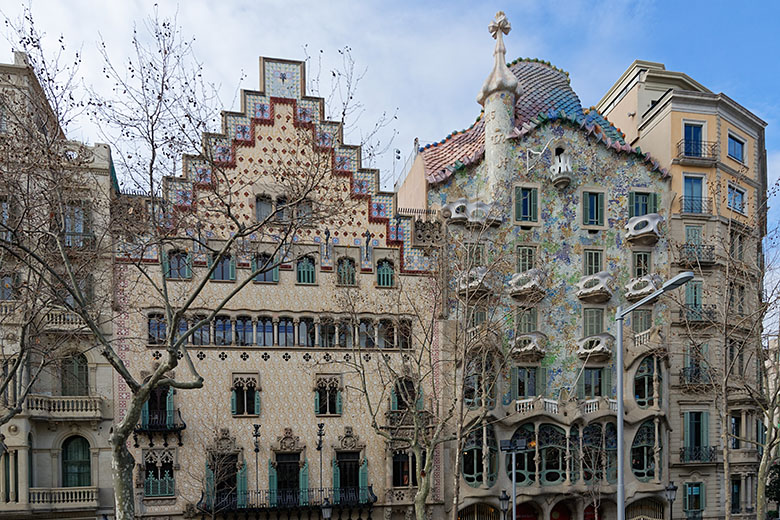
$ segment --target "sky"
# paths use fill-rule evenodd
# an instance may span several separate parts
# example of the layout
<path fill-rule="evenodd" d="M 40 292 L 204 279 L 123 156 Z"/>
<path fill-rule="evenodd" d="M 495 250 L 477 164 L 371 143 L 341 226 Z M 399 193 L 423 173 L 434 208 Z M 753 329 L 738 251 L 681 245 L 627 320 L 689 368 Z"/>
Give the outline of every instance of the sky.
<path fill-rule="evenodd" d="M 714 92 L 723 92 L 768 123 L 766 132 L 770 183 L 780 177 L 780 70 L 776 65 L 780 49 L 777 22 L 780 17 L 780 1 L 663 1 L 541 0 L 424 2 L 401 0 L 391 2 L 330 0 L 326 1 L 190 0 L 183 2 L 158 2 L 162 16 L 176 15 L 184 35 L 195 37 L 195 51 L 203 63 L 205 79 L 219 85 L 224 109 L 238 109 L 237 88 L 258 89 L 258 57 L 265 56 L 302 60 L 308 56 L 323 56 L 322 77 L 341 65 L 339 50 L 348 46 L 363 77 L 356 95 L 364 110 L 344 140 L 358 144 L 383 112 L 397 116 L 378 137 L 389 146 L 386 154 L 377 160 L 385 187 L 400 175 L 417 137 L 423 144 L 445 138 L 451 131 L 469 127 L 480 113 L 475 97 L 491 68 L 494 43 L 486 28 L 497 10 L 505 10 L 513 31 L 505 38 L 508 62 L 518 57 L 537 57 L 569 72 L 572 85 L 585 107 L 593 106 L 635 59 L 663 62 L 669 70 L 685 72 Z M 155 9 L 152 1 L 32 0 L 32 13 L 39 30 L 47 34 L 44 44 L 52 46 L 61 35 L 70 49 L 81 51 L 84 83 L 100 89 L 102 61 L 96 49 L 102 38 L 112 58 L 122 60 L 128 53 L 134 24 L 140 24 Z M 71 129 L 69 137 L 93 143 L 98 140 L 95 128 L 86 121 Z M 26 3 L 6 0 L 0 10 L 5 17 L 17 19 Z M 0 42 L 0 61 L 12 62 L 11 41 Z M 775 207 L 771 213 L 779 221 L 780 212 Z M 402 160 L 394 160 L 396 148 Z"/>

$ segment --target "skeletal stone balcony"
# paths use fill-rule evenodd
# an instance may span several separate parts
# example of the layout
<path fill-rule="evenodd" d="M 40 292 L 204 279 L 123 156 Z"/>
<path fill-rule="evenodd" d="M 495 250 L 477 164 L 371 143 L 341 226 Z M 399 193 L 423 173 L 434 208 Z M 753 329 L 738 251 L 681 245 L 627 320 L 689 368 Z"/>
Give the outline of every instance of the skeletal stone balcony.
<path fill-rule="evenodd" d="M 605 333 L 584 337 L 578 341 L 578 347 L 577 354 L 580 359 L 589 359 L 594 361 L 605 360 L 611 358 L 615 339 L 611 334 Z"/>
<path fill-rule="evenodd" d="M 625 296 L 628 301 L 637 301 L 651 294 L 662 286 L 663 281 L 659 275 L 655 274 L 651 274 L 640 277 L 631 279 L 625 287 Z"/>
<path fill-rule="evenodd" d="M 556 188 L 561 189 L 566 188 L 571 182 L 572 169 L 570 156 L 565 152 L 554 155 L 550 169 L 551 174 L 550 177 L 553 184 Z"/>
<path fill-rule="evenodd" d="M 516 299 L 535 302 L 543 298 L 545 294 L 544 284 L 545 274 L 541 269 L 536 268 L 520 273 L 516 273 L 510 278 L 508 291 L 510 296 Z"/>
<path fill-rule="evenodd" d="M 578 286 L 577 297 L 582 300 L 591 303 L 602 303 L 611 299 L 613 294 L 612 286 L 613 282 L 613 277 L 605 271 L 602 271 L 593 275 L 583 276 L 577 285 Z"/>
<path fill-rule="evenodd" d="M 493 210 L 492 205 L 479 201 L 469 202 L 468 198 L 460 198 L 444 206 L 441 211 L 442 216 L 451 224 L 461 224 L 475 227 L 488 226 L 496 226 L 502 224 L 502 219 L 493 215 Z"/>
<path fill-rule="evenodd" d="M 531 361 L 536 361 L 544 357 L 545 353 L 545 349 L 548 339 L 545 334 L 538 332 L 527 333 L 519 334 L 514 341 L 514 345 L 511 351 L 511 355 L 515 358 Z"/>
<path fill-rule="evenodd" d="M 482 266 L 473 268 L 468 271 L 463 273 L 457 278 L 456 285 L 457 293 L 461 296 L 471 295 L 476 296 L 486 293 L 490 288 L 488 282 L 488 271 L 486 267 Z"/>
<path fill-rule="evenodd" d="M 662 236 L 662 226 L 664 222 L 664 218 L 660 215 L 655 213 L 645 215 L 632 217 L 626 226 L 627 231 L 625 236 L 626 240 L 632 243 L 646 245 L 651 245 L 656 243 Z"/>

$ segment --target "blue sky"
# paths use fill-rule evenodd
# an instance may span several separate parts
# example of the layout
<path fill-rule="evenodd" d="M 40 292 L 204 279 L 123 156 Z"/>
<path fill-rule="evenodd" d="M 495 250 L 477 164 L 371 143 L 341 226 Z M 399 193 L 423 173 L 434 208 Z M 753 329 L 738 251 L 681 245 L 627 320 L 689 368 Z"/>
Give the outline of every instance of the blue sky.
<path fill-rule="evenodd" d="M 237 1 L 189 0 L 180 4 L 160 1 L 162 14 L 176 13 L 185 34 L 193 35 L 208 80 L 221 84 L 225 108 L 234 108 L 234 94 L 242 70 L 246 76 L 242 88 L 257 89 L 259 55 L 304 59 L 304 44 L 314 56 L 323 51 L 325 71 L 338 65 L 338 49 L 349 45 L 358 64 L 367 69 L 358 94 L 366 110 L 347 139 L 355 143 L 382 111 L 398 111 L 392 147 L 409 156 L 415 136 L 423 142 L 439 140 L 453 130 L 468 127 L 480 112 L 475 97 L 492 64 L 493 42 L 486 29 L 497 9 L 505 10 L 513 28 L 506 40 L 508 61 L 518 57 L 538 57 L 570 72 L 572 84 L 585 106 L 593 106 L 635 58 L 663 62 L 668 69 L 684 72 L 717 93 L 722 91 L 766 121 L 770 181 L 780 175 L 780 73 L 776 64 L 780 49 L 777 21 L 780 17 L 780 2 L 670 1 L 584 1 L 514 0 L 507 2 L 327 1 Z M 100 64 L 95 44 L 102 34 L 111 53 L 120 60 L 128 50 L 133 21 L 139 21 L 152 10 L 152 1 L 99 2 L 92 0 L 33 1 L 33 13 L 40 28 L 53 40 L 61 34 L 72 47 L 82 49 L 85 82 L 100 86 Z M 389 153 L 377 161 L 386 181 L 401 172 Z M 95 142 L 95 130 L 86 122 L 72 132 L 72 137 Z M 23 4 L 6 4 L 1 11 L 8 17 L 17 18 Z M 2 61 L 11 60 L 10 43 L 0 53 Z"/>

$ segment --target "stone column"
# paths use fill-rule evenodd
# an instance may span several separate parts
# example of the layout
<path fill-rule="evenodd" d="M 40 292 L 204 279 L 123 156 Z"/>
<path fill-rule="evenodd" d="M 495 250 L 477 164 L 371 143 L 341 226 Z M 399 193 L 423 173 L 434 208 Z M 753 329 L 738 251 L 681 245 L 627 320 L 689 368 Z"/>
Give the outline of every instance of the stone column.
<path fill-rule="evenodd" d="M 7 451 L 6 464 L 8 464 L 9 486 L 9 496 L 10 502 L 17 502 L 16 489 L 16 485 L 18 476 L 15 470 L 18 466 L 18 450 L 11 451 Z"/>
<path fill-rule="evenodd" d="M 661 364 L 660 364 L 658 356 L 653 356 L 653 363 L 654 367 L 653 376 L 653 410 L 660 410 L 661 395 L 660 394 L 660 370 Z"/>
<path fill-rule="evenodd" d="M 566 436 L 566 458 L 565 456 L 566 464 L 566 475 L 564 485 L 571 485 L 571 453 L 570 444 L 571 426 L 565 426 Z"/>
<path fill-rule="evenodd" d="M 541 461 L 539 443 L 539 422 L 534 423 L 535 451 L 534 459 L 535 461 L 536 486 L 541 486 Z"/>
<path fill-rule="evenodd" d="M 258 322 L 257 318 L 252 317 L 254 318 L 251 319 L 252 333 L 253 337 L 251 339 L 251 344 L 254 345 L 258 344 L 257 338 Z"/>
<path fill-rule="evenodd" d="M 62 483 L 61 481 L 62 477 L 61 472 L 59 469 L 59 460 L 61 449 L 57 449 L 55 450 L 51 450 L 50 454 L 51 458 L 51 476 L 50 480 L 51 484 L 51 487 L 62 487 Z"/>
<path fill-rule="evenodd" d="M 660 483 L 661 464 L 660 451 L 661 453 L 660 440 L 660 419 L 656 416 L 654 420 L 655 435 L 654 436 L 654 450 L 653 454 L 654 466 L 654 470 L 653 483 Z"/>
<path fill-rule="evenodd" d="M 237 330 L 236 326 L 237 320 L 233 317 L 230 318 L 231 332 L 231 339 L 230 344 L 234 346 L 238 344 L 237 337 Z"/>
<path fill-rule="evenodd" d="M 5 474 L 5 466 L 8 462 L 10 458 L 9 456 L 9 452 L 7 452 L 0 456 L 0 503 L 5 503 L 7 499 L 5 492 L 6 487 Z"/>
<path fill-rule="evenodd" d="M 320 325 L 321 323 L 319 317 L 315 317 L 313 323 L 315 333 L 314 346 L 316 347 L 320 346 Z"/>
<path fill-rule="evenodd" d="M 272 319 L 273 327 L 273 345 L 278 347 L 279 343 L 279 325 L 280 321 L 279 317 L 275 317 Z"/>
<path fill-rule="evenodd" d="M 22 446 L 17 449 L 17 459 L 19 471 L 18 480 L 19 495 L 18 498 L 19 503 L 24 504 L 28 503 L 29 493 L 29 481 L 30 469 L 28 465 L 29 463 L 29 452 L 30 448 L 27 446 Z"/>
<path fill-rule="evenodd" d="M 741 426 L 739 434 L 743 439 L 748 439 L 748 428 L 747 415 L 747 411 L 743 409 L 741 412 Z M 740 448 L 744 449 L 748 447 L 744 440 L 740 440 Z"/>

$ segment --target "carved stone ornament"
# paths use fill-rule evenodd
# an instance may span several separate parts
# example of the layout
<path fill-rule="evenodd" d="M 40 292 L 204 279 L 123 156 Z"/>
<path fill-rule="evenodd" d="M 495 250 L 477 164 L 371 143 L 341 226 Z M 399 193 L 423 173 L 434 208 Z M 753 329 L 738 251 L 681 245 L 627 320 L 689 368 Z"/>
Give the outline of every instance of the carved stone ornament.
<path fill-rule="evenodd" d="M 489 24 L 488 29 L 491 35 L 496 41 L 494 52 L 494 66 L 490 74 L 484 83 L 476 99 L 480 105 L 484 106 L 487 99 L 492 93 L 500 91 L 510 92 L 519 96 L 521 91 L 517 78 L 512 73 L 506 65 L 506 49 L 503 40 L 503 35 L 508 34 L 511 30 L 511 25 L 503 11 L 498 11 L 495 16 L 494 20 Z"/>
<path fill-rule="evenodd" d="M 210 445 L 207 448 L 207 452 L 224 454 L 237 453 L 242 449 L 237 445 L 235 436 L 231 436 L 228 428 L 221 428 Z"/>
<path fill-rule="evenodd" d="M 413 229 L 414 245 L 420 247 L 433 246 L 437 246 L 443 242 L 443 235 L 442 224 L 440 220 L 428 221 L 416 219 L 413 224 Z"/>
<path fill-rule="evenodd" d="M 441 212 L 442 216 L 451 224 L 462 224 L 474 227 L 479 226 L 496 226 L 502 224 L 502 219 L 493 215 L 493 207 L 489 204 L 479 201 L 470 202 L 467 198 L 460 198 L 444 206 Z"/>
<path fill-rule="evenodd" d="M 630 242 L 647 245 L 655 244 L 663 234 L 662 227 L 665 218 L 655 212 L 647 215 L 631 217 L 626 226 L 626 240 Z"/>
<path fill-rule="evenodd" d="M 305 444 L 302 444 L 299 437 L 293 435 L 291 428 L 285 428 L 283 435 L 278 437 L 275 446 L 272 446 L 272 451 L 281 452 L 302 452 L 305 448 Z"/>
<path fill-rule="evenodd" d="M 361 451 L 366 448 L 366 443 L 360 441 L 359 436 L 354 434 L 352 427 L 346 426 L 344 429 L 344 434 L 338 437 L 338 445 L 334 446 L 334 451 Z"/>
<path fill-rule="evenodd" d="M 338 391 L 341 387 L 340 378 L 337 376 L 317 376 L 316 382 L 314 390 L 334 390 Z"/>

